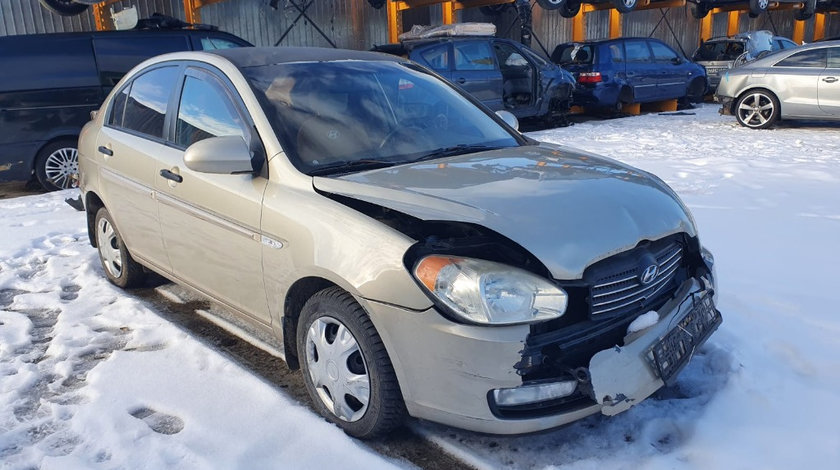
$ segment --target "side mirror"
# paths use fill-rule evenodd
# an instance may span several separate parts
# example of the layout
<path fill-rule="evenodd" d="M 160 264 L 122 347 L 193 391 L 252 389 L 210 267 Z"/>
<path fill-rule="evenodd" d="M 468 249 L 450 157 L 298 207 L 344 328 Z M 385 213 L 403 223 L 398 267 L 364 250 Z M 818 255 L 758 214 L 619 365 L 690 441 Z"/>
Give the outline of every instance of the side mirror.
<path fill-rule="evenodd" d="M 507 124 L 514 129 L 518 131 L 519 125 L 518 119 L 510 112 L 505 110 L 500 110 L 495 113 Z"/>
<path fill-rule="evenodd" d="M 252 162 L 252 156 L 247 144 L 241 136 L 224 136 L 204 139 L 193 144 L 187 148 L 184 157 L 185 164 L 189 169 L 203 173 L 224 174 L 253 173 L 254 169 Z"/>

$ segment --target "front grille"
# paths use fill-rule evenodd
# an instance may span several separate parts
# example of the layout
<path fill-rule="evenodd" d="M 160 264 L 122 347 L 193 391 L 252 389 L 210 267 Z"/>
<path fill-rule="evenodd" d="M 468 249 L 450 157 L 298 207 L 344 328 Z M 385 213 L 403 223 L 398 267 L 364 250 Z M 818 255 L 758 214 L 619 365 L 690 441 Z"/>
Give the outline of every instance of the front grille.
<path fill-rule="evenodd" d="M 675 276 L 682 263 L 682 248 L 678 243 L 674 242 L 654 254 L 658 271 L 654 279 L 646 284 L 641 283 L 640 271 L 647 267 L 644 261 L 645 256 L 640 256 L 636 262 L 642 264 L 634 266 L 617 273 L 599 277 L 593 284 L 591 291 L 590 309 L 593 316 L 609 313 L 619 314 L 629 310 L 637 310 L 648 304 L 648 299 L 655 299 L 667 287 L 672 285 L 671 281 Z"/>

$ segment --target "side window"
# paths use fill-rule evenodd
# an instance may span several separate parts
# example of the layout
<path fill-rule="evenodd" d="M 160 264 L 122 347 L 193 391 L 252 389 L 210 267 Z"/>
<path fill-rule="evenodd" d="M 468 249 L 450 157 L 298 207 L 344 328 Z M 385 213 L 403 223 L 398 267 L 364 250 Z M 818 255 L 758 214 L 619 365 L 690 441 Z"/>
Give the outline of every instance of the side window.
<path fill-rule="evenodd" d="M 175 135 L 175 143 L 186 148 L 194 143 L 207 138 L 223 136 L 244 136 L 242 121 L 233 103 L 221 84 L 211 77 L 203 75 L 201 79 L 190 75 L 186 76 L 179 104 Z"/>
<path fill-rule="evenodd" d="M 121 127 L 123 126 L 123 117 L 128 96 L 131 88 L 131 84 L 128 84 L 113 98 L 111 109 L 111 113 L 108 120 L 108 124 L 112 126 Z"/>
<path fill-rule="evenodd" d="M 623 49 L 619 43 L 609 44 L 609 50 L 612 61 L 618 63 L 624 62 L 624 54 Z"/>
<path fill-rule="evenodd" d="M 495 67 L 490 46 L 485 42 L 456 42 L 454 45 L 454 55 L 455 69 L 462 71 L 471 71 L 494 70 Z"/>
<path fill-rule="evenodd" d="M 782 49 L 786 49 L 798 47 L 798 45 L 794 42 L 787 39 L 781 39 L 779 40 Z"/>
<path fill-rule="evenodd" d="M 796 53 L 782 60 L 774 65 L 776 67 L 796 67 L 819 68 L 825 68 L 827 64 L 827 48 L 822 48 Z"/>
<path fill-rule="evenodd" d="M 646 41 L 640 40 L 630 40 L 625 42 L 626 62 L 636 63 L 651 62 L 651 54 Z"/>
<path fill-rule="evenodd" d="M 113 86 L 132 68 L 144 60 L 164 53 L 190 50 L 187 39 L 184 35 L 167 35 L 159 36 L 155 34 L 131 34 L 123 35 L 119 33 L 107 33 L 116 35 L 112 37 L 95 37 L 93 42 L 101 83 L 105 86 Z"/>
<path fill-rule="evenodd" d="M 523 56 L 518 50 L 508 44 L 498 42 L 493 45 L 500 68 L 503 70 L 510 69 L 519 69 L 525 67 L 529 67 L 530 63 Z"/>
<path fill-rule="evenodd" d="M 233 48 L 242 47 L 242 45 L 227 39 L 216 37 L 200 37 L 201 50 L 209 50 L 226 49 Z"/>
<path fill-rule="evenodd" d="M 448 49 L 448 44 L 442 44 L 444 45 L 435 46 L 420 53 L 421 58 L 433 69 L 438 71 L 449 70 Z"/>
<path fill-rule="evenodd" d="M 840 47 L 833 47 L 828 49 L 828 68 L 840 68 Z"/>
<path fill-rule="evenodd" d="M 678 58 L 677 53 L 667 46 L 661 43 L 653 41 L 649 41 L 649 44 L 653 52 L 654 60 L 657 62 L 666 63 L 671 63 L 674 59 Z"/>
<path fill-rule="evenodd" d="M 125 104 L 125 109 L 122 128 L 158 138 L 163 138 L 164 123 L 167 105 L 171 92 L 176 85 L 178 74 L 178 67 L 171 66 L 154 69 L 141 75 L 133 80 L 129 94 Z"/>

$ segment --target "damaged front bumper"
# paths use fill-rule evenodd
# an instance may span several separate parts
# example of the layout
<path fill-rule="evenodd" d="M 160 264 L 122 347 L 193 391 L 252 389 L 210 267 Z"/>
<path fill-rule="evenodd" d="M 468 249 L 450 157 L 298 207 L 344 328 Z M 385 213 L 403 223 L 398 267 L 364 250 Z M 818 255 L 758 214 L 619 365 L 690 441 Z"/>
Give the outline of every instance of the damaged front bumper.
<path fill-rule="evenodd" d="M 504 327 L 482 327 L 452 323 L 432 309 L 421 312 L 408 311 L 396 306 L 369 301 L 363 301 L 391 356 L 409 413 L 413 416 L 474 431 L 498 434 L 520 434 L 553 428 L 598 412 L 614 415 L 645 399 L 665 384 L 672 382 L 697 349 L 722 322 L 716 307 L 712 281 L 701 278 L 690 278 L 681 284 L 675 295 L 658 309 L 659 321 L 646 329 L 624 336 L 623 344 L 595 353 L 587 366 L 574 370 L 571 376 L 577 383 L 569 394 L 569 378 L 557 379 L 546 378 L 525 383 L 515 365 L 521 360 L 529 332 L 528 325 Z M 504 413 L 504 403 L 528 410 L 523 413 Z"/>

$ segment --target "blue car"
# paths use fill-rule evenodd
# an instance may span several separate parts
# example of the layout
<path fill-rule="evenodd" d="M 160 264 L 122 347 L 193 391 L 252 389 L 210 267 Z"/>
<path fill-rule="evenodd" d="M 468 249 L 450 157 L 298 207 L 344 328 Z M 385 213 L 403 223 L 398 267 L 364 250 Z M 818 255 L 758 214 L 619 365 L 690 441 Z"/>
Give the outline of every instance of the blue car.
<path fill-rule="evenodd" d="M 400 55 L 427 67 L 463 89 L 493 111 L 507 110 L 519 118 L 540 118 L 549 123 L 562 123 L 570 107 L 575 81 L 570 73 L 538 55 L 535 51 L 519 43 L 507 39 L 485 36 L 456 37 L 404 40 L 400 43 L 377 46 L 372 50 Z"/>
<path fill-rule="evenodd" d="M 607 40 L 558 44 L 551 56 L 552 61 L 575 75 L 578 85 L 574 93 L 573 103 L 580 106 L 621 110 L 625 104 L 650 102 L 676 99 L 701 100 L 707 89 L 707 76 L 703 67 L 690 61 L 660 40 L 649 38 L 619 38 Z"/>

